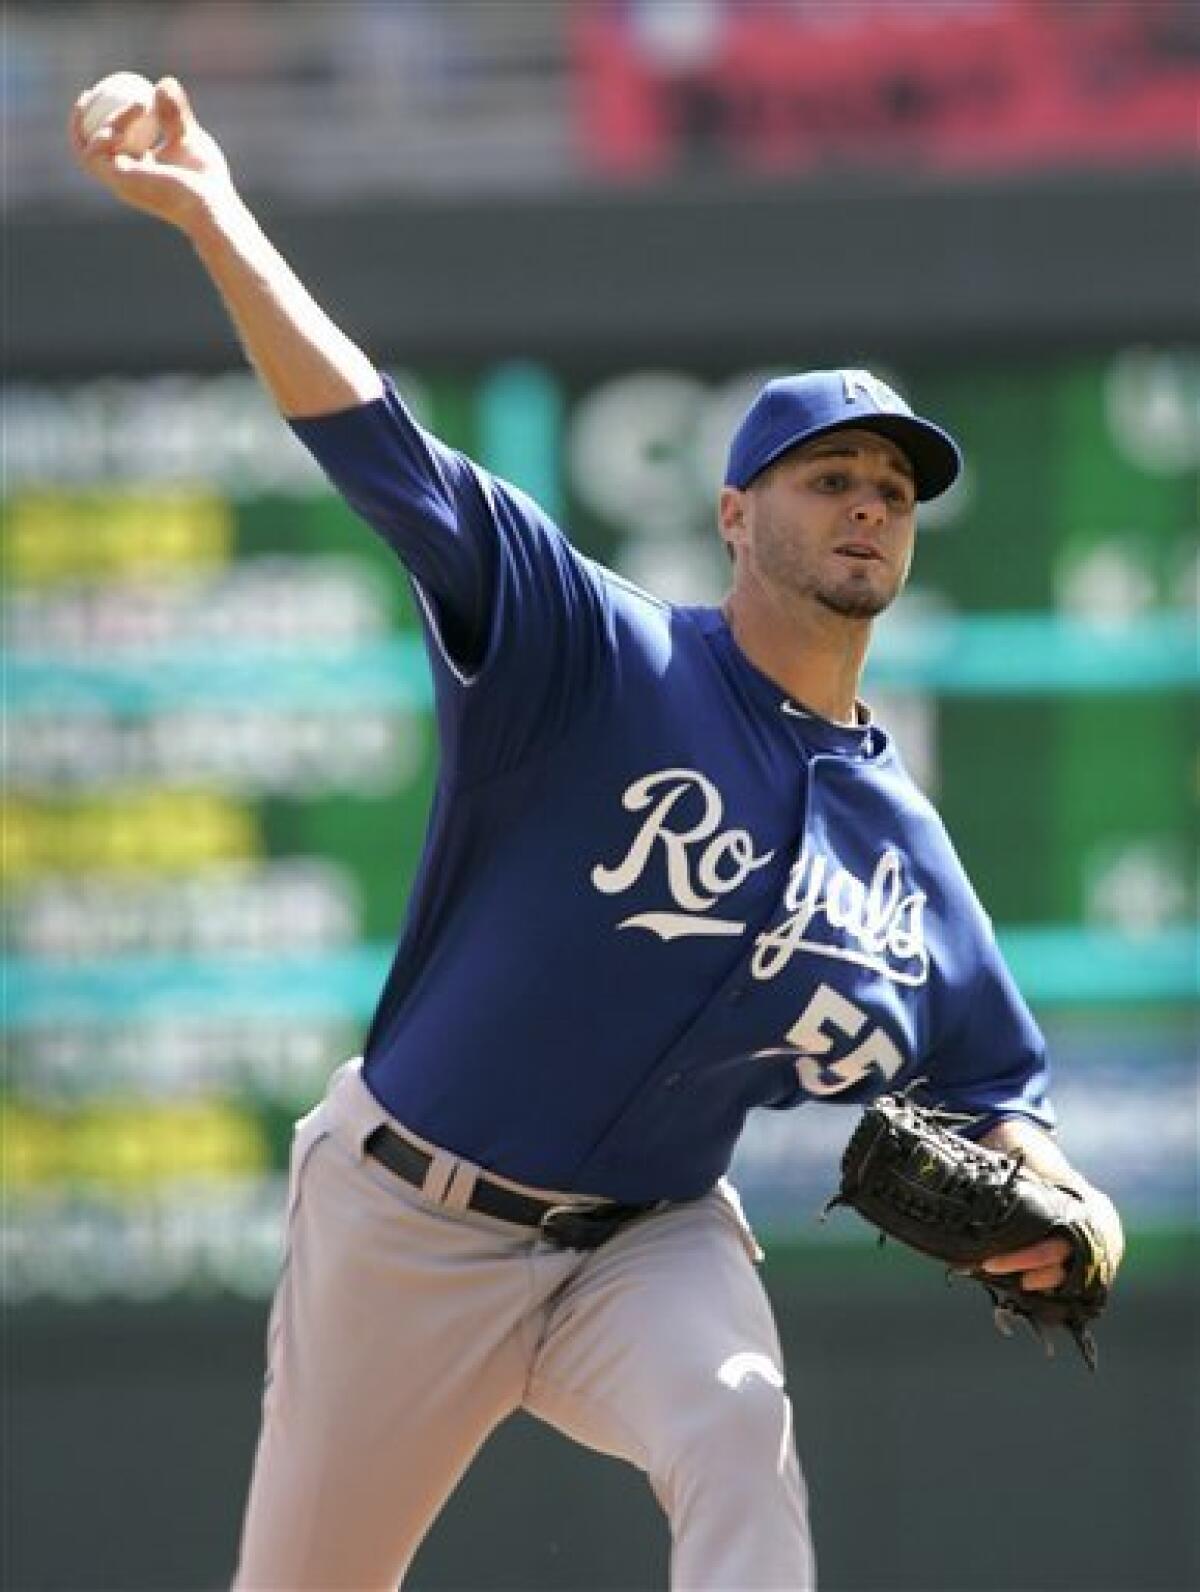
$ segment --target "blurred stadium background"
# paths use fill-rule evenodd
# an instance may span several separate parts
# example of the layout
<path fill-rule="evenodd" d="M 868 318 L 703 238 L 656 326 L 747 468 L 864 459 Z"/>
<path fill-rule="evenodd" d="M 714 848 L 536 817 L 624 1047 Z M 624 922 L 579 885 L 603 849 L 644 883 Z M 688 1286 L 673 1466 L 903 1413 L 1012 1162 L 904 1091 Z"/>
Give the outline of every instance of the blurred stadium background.
<path fill-rule="evenodd" d="M 182 241 L 116 208 L 70 165 L 61 126 L 80 88 L 117 65 L 181 76 L 276 238 L 324 302 L 404 385 L 435 429 L 546 501 L 584 546 L 657 590 L 698 600 L 721 591 L 711 509 L 730 421 L 765 374 L 812 364 L 870 365 L 964 438 L 971 469 L 926 519 L 912 588 L 876 644 L 871 694 L 942 809 L 1054 1049 L 1066 1148 L 1122 1205 L 1131 1233 L 1128 1279 L 1102 1331 L 1102 1375 L 994 1339 L 981 1301 L 819 1213 L 849 1121 L 833 1110 L 754 1122 L 737 1166 L 748 1205 L 767 1239 L 829 1591 L 1177 1592 L 1200 1583 L 1197 1244 L 1196 682 L 1200 429 L 1200 13 L 1182 0 L 619 0 L 9 5 L 7 7 L 2 65 L 7 203 L 4 440 L 6 1583 L 13 1588 L 202 1588 L 228 1578 L 255 1427 L 261 1332 L 275 1269 L 288 1128 L 362 1036 L 414 866 L 433 756 L 426 674 L 402 580 L 387 555 L 335 500 L 261 398 Z M 663 1583 L 662 1526 L 638 1479 L 518 1422 L 498 1435 L 421 1554 L 414 1586 L 637 1589 Z"/>

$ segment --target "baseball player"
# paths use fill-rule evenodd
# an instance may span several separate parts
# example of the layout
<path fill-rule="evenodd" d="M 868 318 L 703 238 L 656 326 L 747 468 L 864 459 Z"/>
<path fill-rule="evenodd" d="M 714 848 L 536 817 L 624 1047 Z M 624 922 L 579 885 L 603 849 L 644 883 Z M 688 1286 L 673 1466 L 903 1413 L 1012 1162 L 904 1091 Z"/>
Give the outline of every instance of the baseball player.
<path fill-rule="evenodd" d="M 950 486 L 961 465 L 954 441 L 865 371 L 820 371 L 769 383 L 734 433 L 718 507 L 732 583 L 722 607 L 677 607 L 634 587 L 576 551 L 537 504 L 418 426 L 390 381 L 318 308 L 241 202 L 219 148 L 169 78 L 157 87 L 161 145 L 137 159 L 120 154 L 121 118 L 85 140 L 77 107 L 70 132 L 80 164 L 120 199 L 182 229 L 220 293 L 265 388 L 344 498 L 397 553 L 419 603 L 434 681 L 441 759 L 423 857 L 402 936 L 361 1057 L 340 1066 L 322 1103 L 297 1125 L 290 1174 L 287 1257 L 271 1315 L 263 1420 L 235 1584 L 241 1589 L 391 1589 L 489 1431 L 518 1408 L 643 1470 L 670 1523 L 674 1589 L 811 1588 L 814 1560 L 777 1335 L 756 1268 L 758 1249 L 724 1173 L 750 1109 L 860 1103 L 918 1077 L 992 1144 L 1011 1145 L 1090 1204 L 1116 1263 L 1122 1236 L 1113 1206 L 1068 1164 L 1053 1140 L 1044 1046 L 939 821 L 857 693 L 873 623 L 902 589 L 913 550 L 917 505 Z M 1065 1244 L 1053 1238 L 987 1263 L 1031 1290 L 1053 1290 L 1064 1279 Z"/>

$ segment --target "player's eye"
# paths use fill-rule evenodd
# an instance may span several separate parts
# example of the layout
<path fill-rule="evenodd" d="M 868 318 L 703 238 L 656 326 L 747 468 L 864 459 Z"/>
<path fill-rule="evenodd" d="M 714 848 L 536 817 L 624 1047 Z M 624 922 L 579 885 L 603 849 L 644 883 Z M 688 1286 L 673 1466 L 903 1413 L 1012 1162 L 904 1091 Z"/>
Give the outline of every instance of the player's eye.
<path fill-rule="evenodd" d="M 812 483 L 817 490 L 828 492 L 836 492 L 846 490 L 849 484 L 848 476 L 843 472 L 835 471 L 825 471 L 816 476 Z"/>

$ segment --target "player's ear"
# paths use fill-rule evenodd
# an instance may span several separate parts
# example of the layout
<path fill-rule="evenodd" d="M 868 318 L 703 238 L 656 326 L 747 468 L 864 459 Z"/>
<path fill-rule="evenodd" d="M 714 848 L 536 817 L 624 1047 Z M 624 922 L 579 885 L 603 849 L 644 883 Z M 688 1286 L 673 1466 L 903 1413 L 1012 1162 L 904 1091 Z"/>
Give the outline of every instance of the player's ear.
<path fill-rule="evenodd" d="M 740 490 L 732 487 L 723 487 L 718 502 L 718 523 L 721 536 L 731 562 L 736 562 L 736 547 L 747 540 L 747 495 Z"/>
<path fill-rule="evenodd" d="M 748 494 L 737 488 L 727 486 L 722 488 L 718 504 L 718 520 L 722 533 L 727 540 L 744 540 L 749 505 Z"/>

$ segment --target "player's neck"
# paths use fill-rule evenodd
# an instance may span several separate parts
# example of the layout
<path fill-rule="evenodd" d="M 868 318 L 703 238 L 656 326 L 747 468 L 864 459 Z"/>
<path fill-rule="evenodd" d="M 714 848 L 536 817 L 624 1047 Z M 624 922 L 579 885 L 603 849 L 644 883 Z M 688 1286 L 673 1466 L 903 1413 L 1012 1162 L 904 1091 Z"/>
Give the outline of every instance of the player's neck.
<path fill-rule="evenodd" d="M 825 610 L 815 604 L 780 606 L 757 598 L 744 588 L 731 592 L 722 607 L 736 643 L 747 659 L 798 703 L 836 724 L 857 723 L 856 701 L 871 635 L 871 619 L 848 617 Z"/>

